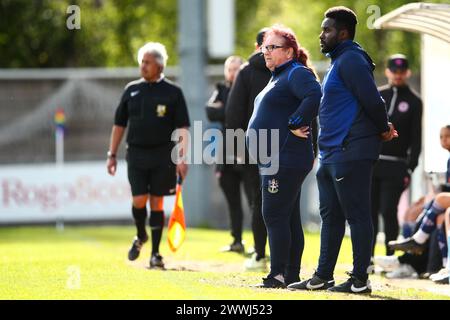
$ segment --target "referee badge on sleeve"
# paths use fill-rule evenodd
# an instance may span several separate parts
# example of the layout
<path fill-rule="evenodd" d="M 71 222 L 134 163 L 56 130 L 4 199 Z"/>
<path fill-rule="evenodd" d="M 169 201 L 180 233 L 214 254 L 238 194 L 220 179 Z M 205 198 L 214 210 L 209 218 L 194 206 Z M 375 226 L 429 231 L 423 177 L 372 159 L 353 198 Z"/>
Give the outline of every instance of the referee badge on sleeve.
<path fill-rule="evenodd" d="M 273 194 L 278 193 L 279 189 L 279 185 L 278 180 L 274 179 L 272 179 L 268 181 L 268 192 Z"/>
<path fill-rule="evenodd" d="M 158 117 L 164 117 L 166 115 L 167 109 L 166 105 L 157 105 L 156 112 Z"/>

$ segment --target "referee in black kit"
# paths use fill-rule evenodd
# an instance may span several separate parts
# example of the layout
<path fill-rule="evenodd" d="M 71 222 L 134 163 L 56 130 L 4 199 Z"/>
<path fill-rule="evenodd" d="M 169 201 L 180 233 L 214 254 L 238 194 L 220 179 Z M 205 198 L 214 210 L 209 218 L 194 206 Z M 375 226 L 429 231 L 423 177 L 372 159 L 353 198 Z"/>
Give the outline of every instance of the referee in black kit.
<path fill-rule="evenodd" d="M 128 253 L 128 259 L 132 261 L 137 259 L 143 245 L 148 239 L 146 228 L 147 209 L 146 204 L 149 199 L 151 212 L 149 220 L 152 242 L 152 252 L 150 260 L 150 268 L 164 268 L 163 258 L 159 253 L 159 246 L 164 225 L 163 196 L 175 194 L 177 175 L 183 180 L 187 173 L 187 165 L 182 161 L 175 165 L 170 156 L 175 143 L 170 140 L 175 129 L 180 129 L 180 158 L 184 156 L 188 141 L 187 128 L 191 125 L 184 97 L 180 88 L 164 77 L 163 71 L 168 57 L 164 46 L 159 43 L 149 42 L 138 50 L 138 60 L 142 78 L 127 84 L 116 111 L 114 123 L 112 130 L 107 162 L 107 170 L 110 175 L 114 175 L 117 169 L 117 163 L 116 154 L 126 128 L 128 125 L 127 142 L 127 148 L 128 178 L 131 186 L 132 198 L 132 213 L 137 229 L 137 234 Z"/>

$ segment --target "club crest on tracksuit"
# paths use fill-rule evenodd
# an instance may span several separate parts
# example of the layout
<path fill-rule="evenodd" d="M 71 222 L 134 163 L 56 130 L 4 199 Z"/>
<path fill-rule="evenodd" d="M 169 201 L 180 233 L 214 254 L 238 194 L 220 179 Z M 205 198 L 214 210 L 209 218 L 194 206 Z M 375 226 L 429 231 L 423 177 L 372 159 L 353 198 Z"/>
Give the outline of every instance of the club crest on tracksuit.
<path fill-rule="evenodd" d="M 403 102 L 400 102 L 398 106 L 398 110 L 403 113 L 408 111 L 409 109 L 409 104 L 405 101 L 401 101 Z"/>
<path fill-rule="evenodd" d="M 167 107 L 164 105 L 157 105 L 156 112 L 158 117 L 164 117 L 166 115 Z"/>
<path fill-rule="evenodd" d="M 278 192 L 279 190 L 279 184 L 278 180 L 274 179 L 272 179 L 268 181 L 268 192 L 274 194 Z"/>

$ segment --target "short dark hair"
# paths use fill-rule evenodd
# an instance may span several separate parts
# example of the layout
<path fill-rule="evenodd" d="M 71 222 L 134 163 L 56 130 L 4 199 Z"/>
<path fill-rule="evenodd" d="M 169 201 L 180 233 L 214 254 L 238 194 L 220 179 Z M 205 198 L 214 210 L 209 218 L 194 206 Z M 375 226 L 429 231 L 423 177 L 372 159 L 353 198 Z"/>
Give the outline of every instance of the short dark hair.
<path fill-rule="evenodd" d="M 264 40 L 265 33 L 269 30 L 269 28 L 265 27 L 260 30 L 259 30 L 257 35 L 256 38 L 257 45 L 260 47 L 262 44 Z"/>
<path fill-rule="evenodd" d="M 337 6 L 328 9 L 324 15 L 327 18 L 334 19 L 336 23 L 336 27 L 338 30 L 345 29 L 347 30 L 352 40 L 354 39 L 356 31 L 356 24 L 358 23 L 356 14 L 350 9 L 346 7 L 342 6 Z"/>

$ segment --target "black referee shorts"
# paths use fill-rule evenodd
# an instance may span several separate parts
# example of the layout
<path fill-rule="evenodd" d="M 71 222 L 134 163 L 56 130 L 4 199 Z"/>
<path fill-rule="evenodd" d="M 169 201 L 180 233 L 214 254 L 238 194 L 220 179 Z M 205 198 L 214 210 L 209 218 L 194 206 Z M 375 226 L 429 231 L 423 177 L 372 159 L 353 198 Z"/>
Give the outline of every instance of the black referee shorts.
<path fill-rule="evenodd" d="M 132 195 L 135 196 L 147 194 L 158 196 L 175 195 L 176 187 L 176 167 L 172 162 L 149 168 L 144 168 L 128 163 L 128 179 L 131 186 Z"/>

